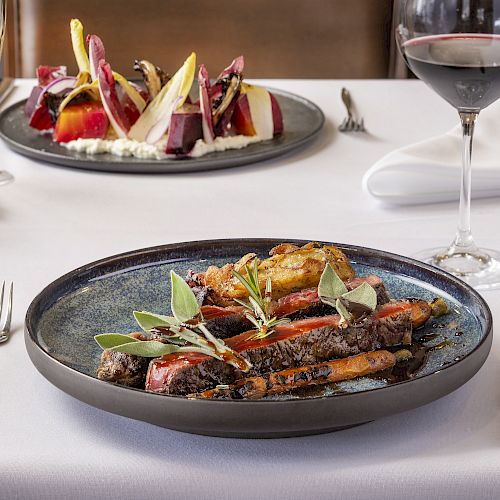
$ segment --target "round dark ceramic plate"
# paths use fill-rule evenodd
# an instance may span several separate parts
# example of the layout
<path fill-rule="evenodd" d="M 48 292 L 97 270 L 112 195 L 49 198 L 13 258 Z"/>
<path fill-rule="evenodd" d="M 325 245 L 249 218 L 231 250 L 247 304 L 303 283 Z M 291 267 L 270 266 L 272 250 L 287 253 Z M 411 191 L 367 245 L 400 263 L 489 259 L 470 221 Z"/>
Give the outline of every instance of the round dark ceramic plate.
<path fill-rule="evenodd" d="M 254 401 L 189 400 L 183 397 L 159 395 L 98 380 L 95 375 L 101 350 L 92 338 L 97 333 L 135 331 L 137 327 L 131 314 L 133 309 L 169 314 L 169 273 L 172 268 L 182 275 L 189 269 L 200 271 L 210 265 L 235 261 L 248 252 L 255 252 L 262 257 L 281 240 L 261 239 L 235 239 L 191 242 L 168 245 L 126 253 L 83 266 L 58 279 L 43 290 L 32 302 L 27 312 L 25 340 L 29 355 L 41 374 L 65 392 L 89 404 L 107 411 L 181 431 L 211 435 L 239 437 L 275 437 L 301 435 L 336 430 L 414 408 L 437 399 L 460 387 L 478 371 L 488 355 L 492 340 L 492 322 L 490 310 L 480 295 L 462 281 L 437 269 L 410 259 L 381 251 L 341 244 L 337 245 L 349 256 L 359 275 L 375 273 L 382 277 L 391 296 L 395 298 L 420 297 L 429 300 L 437 296 L 444 297 L 450 307 L 450 313 L 414 333 L 416 342 L 425 335 L 436 343 L 444 342 L 444 348 L 429 351 L 427 361 L 411 380 L 391 384 L 384 378 L 362 378 L 300 393 Z"/>
<path fill-rule="evenodd" d="M 28 122 L 23 110 L 26 101 L 19 102 L 5 109 L 0 115 L 0 138 L 4 140 L 11 149 L 26 156 L 46 162 L 76 168 L 113 172 L 152 173 L 168 173 L 202 171 L 234 167 L 269 159 L 289 152 L 305 145 L 318 135 L 324 124 L 324 115 L 320 108 L 307 99 L 284 91 L 272 89 L 282 109 L 284 124 L 284 133 L 275 139 L 252 144 L 242 149 L 213 153 L 197 158 L 151 160 L 135 158 L 123 158 L 109 154 L 89 155 L 70 151 L 51 140 L 50 136 L 44 135 L 29 127 Z"/>

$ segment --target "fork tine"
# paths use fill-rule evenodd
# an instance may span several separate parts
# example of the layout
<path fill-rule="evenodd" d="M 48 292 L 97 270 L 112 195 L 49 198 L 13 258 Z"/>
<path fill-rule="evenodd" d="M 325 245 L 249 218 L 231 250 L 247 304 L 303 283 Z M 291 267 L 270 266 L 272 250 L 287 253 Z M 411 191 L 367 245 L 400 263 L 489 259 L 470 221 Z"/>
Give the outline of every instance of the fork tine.
<path fill-rule="evenodd" d="M 5 287 L 5 281 L 3 281 L 2 287 L 0 295 L 0 319 L 1 319 L 3 304 L 4 295 Z"/>
<path fill-rule="evenodd" d="M 5 334 L 10 332 L 11 321 L 12 317 L 13 299 L 13 282 L 11 282 L 9 293 L 8 303 L 7 308 L 7 316 L 3 327 L 2 330 Z"/>

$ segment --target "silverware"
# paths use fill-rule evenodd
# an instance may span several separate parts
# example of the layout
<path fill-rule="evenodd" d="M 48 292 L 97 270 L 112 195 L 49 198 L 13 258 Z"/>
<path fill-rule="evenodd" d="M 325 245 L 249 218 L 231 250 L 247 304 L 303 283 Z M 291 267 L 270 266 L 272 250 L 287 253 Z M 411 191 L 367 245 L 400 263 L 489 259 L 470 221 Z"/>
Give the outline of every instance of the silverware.
<path fill-rule="evenodd" d="M 359 119 L 355 119 L 352 109 L 353 108 L 350 93 L 346 88 L 342 88 L 341 95 L 342 100 L 346 108 L 347 113 L 347 117 L 343 121 L 338 128 L 340 132 L 366 132 L 363 118 Z"/>
<path fill-rule="evenodd" d="M 13 299 L 13 282 L 11 282 L 10 289 L 8 294 L 6 314 L 3 326 L 0 327 L 0 343 L 6 342 L 10 336 L 10 331 L 12 315 Z M 5 287 L 5 280 L 3 282 L 0 294 L 0 321 L 1 321 L 4 303 Z"/>

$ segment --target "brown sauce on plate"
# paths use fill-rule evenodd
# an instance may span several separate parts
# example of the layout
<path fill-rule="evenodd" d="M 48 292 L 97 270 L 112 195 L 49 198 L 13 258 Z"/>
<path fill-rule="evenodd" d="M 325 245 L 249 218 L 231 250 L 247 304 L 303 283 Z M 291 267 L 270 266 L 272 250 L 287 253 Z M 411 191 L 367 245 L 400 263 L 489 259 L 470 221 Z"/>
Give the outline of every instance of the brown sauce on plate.
<path fill-rule="evenodd" d="M 400 361 L 392 368 L 372 375 L 368 375 L 367 378 L 386 381 L 389 385 L 413 379 L 417 376 L 420 371 L 426 364 L 430 354 L 434 351 L 440 350 L 455 343 L 438 333 L 430 333 L 414 338 L 411 345 L 402 345 L 387 347 L 383 348 L 394 353 L 403 349 L 410 351 L 412 355 L 411 359 Z M 346 393 L 347 391 L 342 390 L 338 383 L 331 383 L 329 384 L 305 387 L 291 391 L 285 394 L 296 397 L 305 398 L 323 397 L 328 393 L 329 395 Z M 445 362 L 440 366 L 445 366 L 461 359 L 460 357 L 456 357 L 453 361 Z M 456 332 L 455 336 L 461 336 L 464 332 Z M 439 343 L 433 342 L 438 339 L 441 339 Z"/>

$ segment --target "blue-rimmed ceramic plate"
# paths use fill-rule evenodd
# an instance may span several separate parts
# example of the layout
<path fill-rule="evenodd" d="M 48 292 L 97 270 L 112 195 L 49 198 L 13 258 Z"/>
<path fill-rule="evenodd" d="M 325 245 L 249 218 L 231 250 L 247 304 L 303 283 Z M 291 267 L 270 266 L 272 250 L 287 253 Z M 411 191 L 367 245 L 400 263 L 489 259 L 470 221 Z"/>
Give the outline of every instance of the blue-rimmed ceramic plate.
<path fill-rule="evenodd" d="M 169 310 L 169 273 L 172 268 L 182 275 L 189 269 L 200 271 L 210 265 L 236 261 L 250 251 L 263 256 L 282 240 L 260 239 L 235 239 L 181 243 L 130 252 L 86 265 L 58 279 L 43 290 L 30 305 L 26 319 L 26 345 L 33 363 L 46 378 L 67 393 L 87 403 L 111 412 L 181 431 L 211 435 L 242 437 L 279 437 L 325 432 L 359 424 L 426 404 L 460 387 L 478 371 L 488 355 L 492 340 L 492 320 L 489 308 L 480 295 L 460 280 L 435 268 L 404 257 L 373 249 L 337 244 L 349 257 L 359 275 L 374 273 L 382 277 L 393 298 L 417 297 L 429 300 L 437 296 L 444 297 L 450 306 L 450 314 L 427 325 L 415 333 L 415 341 L 426 339 L 426 345 L 442 344 L 442 348 L 427 351 L 427 360 L 411 380 L 395 383 L 383 378 L 363 378 L 330 386 L 311 392 L 254 401 L 189 400 L 183 397 L 158 395 L 98 380 L 95 375 L 101 351 L 92 338 L 95 334 L 105 332 L 128 332 L 136 329 L 131 310 L 147 310 L 167 314 Z"/>
<path fill-rule="evenodd" d="M 120 157 L 109 154 L 91 155 L 71 151 L 52 141 L 50 137 L 30 128 L 24 112 L 25 101 L 18 102 L 5 109 L 0 115 L 0 136 L 12 150 L 29 157 L 46 162 L 74 168 L 113 172 L 144 173 L 176 173 L 202 171 L 234 167 L 257 162 L 277 157 L 304 146 L 318 136 L 324 124 L 325 118 L 320 108 L 309 100 L 294 94 L 270 88 L 276 97 L 282 110 L 284 125 L 284 131 L 282 135 L 271 140 L 251 144 L 246 148 L 213 153 L 197 158 L 149 160 L 145 159 Z"/>

